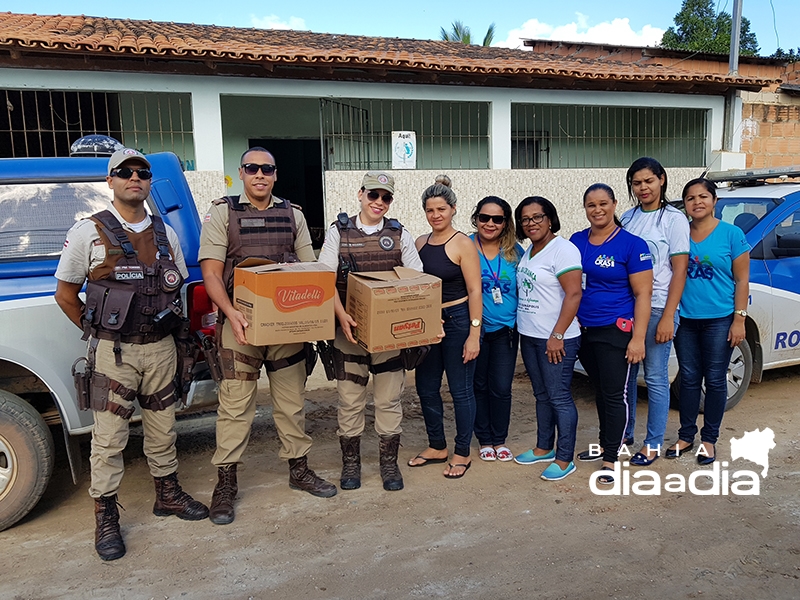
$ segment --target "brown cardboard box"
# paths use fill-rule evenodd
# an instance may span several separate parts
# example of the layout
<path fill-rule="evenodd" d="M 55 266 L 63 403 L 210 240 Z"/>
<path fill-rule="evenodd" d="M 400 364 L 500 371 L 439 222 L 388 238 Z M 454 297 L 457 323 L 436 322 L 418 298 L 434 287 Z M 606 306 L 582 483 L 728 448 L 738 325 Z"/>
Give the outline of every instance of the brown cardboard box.
<path fill-rule="evenodd" d="M 242 312 L 250 326 L 245 331 L 247 340 L 250 344 L 259 346 L 333 339 L 335 332 L 334 302 L 336 273 L 334 269 L 321 263 L 312 262 L 279 264 L 263 259 L 246 259 L 234 269 L 234 307 Z"/>
<path fill-rule="evenodd" d="M 355 336 L 359 344 L 369 352 L 378 352 L 396 350 L 414 346 L 440 343 L 438 335 L 441 331 L 441 279 L 404 267 L 396 267 L 393 272 L 349 273 L 346 310 L 357 322 Z"/>

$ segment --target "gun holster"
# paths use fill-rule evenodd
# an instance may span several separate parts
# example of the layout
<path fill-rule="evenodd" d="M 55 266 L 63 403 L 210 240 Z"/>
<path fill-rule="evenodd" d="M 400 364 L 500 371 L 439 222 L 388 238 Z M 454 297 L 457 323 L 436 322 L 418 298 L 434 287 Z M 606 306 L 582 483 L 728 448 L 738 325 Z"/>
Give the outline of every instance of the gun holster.
<path fill-rule="evenodd" d="M 306 363 L 306 373 L 307 377 L 311 375 L 315 367 L 317 361 L 318 355 L 317 350 L 313 344 L 307 342 L 304 343 L 304 347 Z"/>
<path fill-rule="evenodd" d="M 185 318 L 181 318 L 179 324 L 173 332 L 177 353 L 177 368 L 175 380 L 176 391 L 181 401 L 185 403 L 193 378 L 194 368 L 196 364 L 200 349 L 198 345 L 192 338 L 190 334 L 190 320 Z"/>
<path fill-rule="evenodd" d="M 405 370 L 409 371 L 414 369 L 424 361 L 430 351 L 430 345 L 425 345 L 423 346 L 419 346 L 403 349 L 400 354 L 401 361 Z"/>
<path fill-rule="evenodd" d="M 219 354 L 215 339 L 198 331 L 197 334 L 200 339 L 202 349 L 211 376 L 214 381 L 218 383 L 223 380 L 223 372 Z"/>
<path fill-rule="evenodd" d="M 90 410 L 90 396 L 92 373 L 91 366 L 85 357 L 80 357 L 74 361 L 71 370 L 75 386 L 78 405 L 80 410 Z M 85 364 L 82 372 L 78 372 L 76 367 L 81 361 Z"/>
<path fill-rule="evenodd" d="M 334 354 L 333 341 L 318 341 L 316 345 L 319 356 L 325 372 L 326 378 L 330 381 L 337 379 L 336 374 L 336 368 L 334 362 Z M 342 370 L 343 368 L 343 360 L 342 362 Z"/>

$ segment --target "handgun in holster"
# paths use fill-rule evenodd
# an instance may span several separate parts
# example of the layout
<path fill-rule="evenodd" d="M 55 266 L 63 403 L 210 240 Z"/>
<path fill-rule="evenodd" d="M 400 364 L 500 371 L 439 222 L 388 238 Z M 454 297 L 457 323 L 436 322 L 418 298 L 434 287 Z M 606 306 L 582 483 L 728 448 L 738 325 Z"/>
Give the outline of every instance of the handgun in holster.
<path fill-rule="evenodd" d="M 89 362 L 86 357 L 80 357 L 73 362 L 71 370 L 75 386 L 78 406 L 79 410 L 90 410 L 90 396 L 92 373 L 92 366 Z M 84 362 L 84 367 L 82 372 L 77 372 L 77 367 L 80 362 Z"/>
<path fill-rule="evenodd" d="M 198 330 L 197 334 L 200 340 L 203 353 L 212 379 L 219 384 L 223 379 L 223 372 L 217 346 L 214 338 Z"/>

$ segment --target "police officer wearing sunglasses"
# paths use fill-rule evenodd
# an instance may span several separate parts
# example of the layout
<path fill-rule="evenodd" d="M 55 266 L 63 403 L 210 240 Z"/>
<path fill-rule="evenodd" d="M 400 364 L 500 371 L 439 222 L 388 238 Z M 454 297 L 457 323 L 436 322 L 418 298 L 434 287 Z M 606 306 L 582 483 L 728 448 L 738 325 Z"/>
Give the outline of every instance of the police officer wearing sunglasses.
<path fill-rule="evenodd" d="M 68 232 L 55 276 L 58 280 L 55 299 L 64 312 L 83 332 L 88 341 L 87 370 L 92 372 L 88 405 L 94 412 L 90 458 L 91 482 L 89 493 L 95 502 L 95 549 L 102 560 L 116 560 L 127 552 L 120 532 L 117 494 L 124 472 L 123 451 L 127 443 L 129 420 L 135 410 L 134 400 L 139 402 L 144 433 L 144 452 L 155 483 L 156 499 L 153 511 L 157 516 L 175 515 L 186 520 L 206 519 L 209 509 L 183 491 L 178 483 L 175 424 L 177 351 L 168 320 L 156 317 L 171 307 L 179 307 L 181 286 L 188 273 L 176 233 L 157 216 L 146 213 L 145 202 L 150 193 L 151 165 L 144 156 L 132 148 L 115 151 L 109 160 L 107 181 L 114 197 L 107 209 L 75 224 Z M 78 295 L 88 278 L 85 304 Z"/>
<path fill-rule="evenodd" d="M 422 265 L 412 237 L 397 220 L 384 217 L 394 199 L 395 183 L 392 175 L 382 172 L 369 172 L 363 177 L 362 185 L 357 194 L 360 210 L 356 215 L 340 214 L 327 233 L 318 261 L 337 268 L 337 288 L 339 293 L 335 300 L 335 309 L 339 324 L 334 342 L 334 359 L 339 397 L 338 426 L 343 465 L 339 487 L 346 491 L 361 487 L 361 467 L 360 440 L 365 427 L 366 387 L 372 372 L 375 410 L 375 428 L 379 436 L 380 470 L 384 489 L 390 491 L 403 490 L 403 479 L 397 464 L 397 456 L 400 443 L 402 412 L 400 397 L 405 383 L 405 374 L 399 351 L 369 354 L 356 343 L 352 330 L 357 321 L 345 311 L 348 273 L 353 272 L 388 271 L 399 265 L 422 271 Z"/>
<path fill-rule="evenodd" d="M 289 462 L 289 486 L 320 497 L 336 495 L 336 487 L 316 475 L 306 464 L 312 441 L 305 431 L 304 399 L 306 376 L 306 357 L 303 343 L 253 347 L 246 341 L 245 330 L 249 325 L 244 316 L 232 303 L 234 267 L 247 257 L 262 257 L 278 262 L 315 261 L 309 230 L 301 210 L 271 193 L 278 177 L 275 157 L 263 147 L 253 147 L 241 156 L 239 178 L 243 182 L 244 194 L 216 200 L 204 218 L 199 255 L 205 286 L 211 300 L 218 306 L 217 351 L 222 374 L 219 390 L 219 404 L 216 430 L 218 446 L 211 462 L 218 468 L 218 481 L 213 492 L 210 514 L 211 521 L 217 524 L 228 524 L 234 520 L 234 500 L 238 492 L 237 467 L 247 446 L 256 409 L 257 382 L 262 365 L 266 367 L 273 404 L 273 416 L 282 446 L 279 456 Z"/>

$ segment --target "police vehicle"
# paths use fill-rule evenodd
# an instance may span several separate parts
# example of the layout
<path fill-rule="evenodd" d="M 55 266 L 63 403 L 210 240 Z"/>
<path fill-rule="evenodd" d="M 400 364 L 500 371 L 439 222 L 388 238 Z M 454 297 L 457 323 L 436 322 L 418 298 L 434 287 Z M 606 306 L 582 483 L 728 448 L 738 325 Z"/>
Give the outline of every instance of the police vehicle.
<path fill-rule="evenodd" d="M 113 196 L 106 182 L 108 155 L 122 145 L 106 136 L 90 136 L 73 144 L 73 157 L 0 159 L 0 532 L 22 518 L 38 503 L 50 479 L 56 451 L 53 434 L 63 435 L 73 480 L 77 485 L 81 464 L 78 436 L 91 432 L 92 412 L 79 410 L 71 370 L 73 361 L 87 351 L 80 332 L 54 302 L 56 283 L 54 275 L 67 230 L 77 221 L 105 208 Z M 178 235 L 190 274 L 182 291 L 184 311 L 190 319 L 192 332 L 203 331 L 213 335 L 214 310 L 203 288 L 198 259 L 200 220 L 178 157 L 171 153 L 148 154 L 154 176 L 147 208 L 174 228 Z M 184 411 L 216 404 L 216 387 L 201 363 L 195 369 L 195 380 L 190 383 Z"/>

